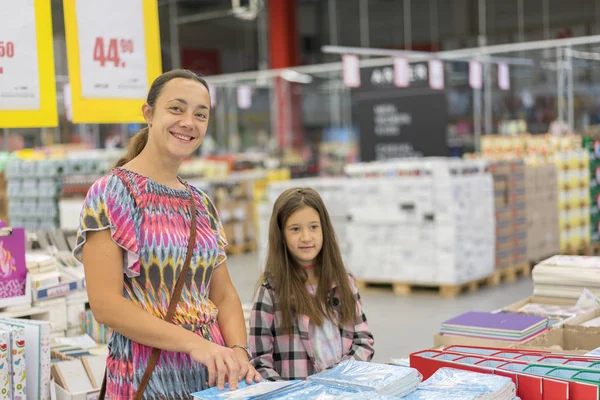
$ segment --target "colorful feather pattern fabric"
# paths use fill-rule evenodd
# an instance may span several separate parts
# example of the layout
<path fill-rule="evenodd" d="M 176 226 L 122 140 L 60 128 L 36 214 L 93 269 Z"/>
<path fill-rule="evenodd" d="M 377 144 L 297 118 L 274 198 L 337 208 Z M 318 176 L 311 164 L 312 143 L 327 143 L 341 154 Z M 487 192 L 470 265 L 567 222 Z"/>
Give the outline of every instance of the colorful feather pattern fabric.
<path fill-rule="evenodd" d="M 170 188 L 129 170 L 117 167 L 90 188 L 83 206 L 74 255 L 81 260 L 82 249 L 88 232 L 109 229 L 114 242 L 123 249 L 124 296 L 154 316 L 164 318 L 187 251 L 191 218 L 188 191 Z M 209 284 L 213 270 L 225 260 L 226 238 L 216 210 L 207 195 L 192 187 L 197 213 L 197 239 L 188 275 L 172 322 L 218 344 L 225 344 L 217 322 L 218 309 L 209 299 Z M 194 361 L 186 354 L 163 351 L 144 395 L 144 399 L 175 399 L 190 398 L 192 393 L 207 388 L 207 367 Z M 132 399 L 141 379 L 151 353 L 151 348 L 134 342 L 115 332 L 111 337 L 109 349 L 106 399 L 119 400 Z"/>

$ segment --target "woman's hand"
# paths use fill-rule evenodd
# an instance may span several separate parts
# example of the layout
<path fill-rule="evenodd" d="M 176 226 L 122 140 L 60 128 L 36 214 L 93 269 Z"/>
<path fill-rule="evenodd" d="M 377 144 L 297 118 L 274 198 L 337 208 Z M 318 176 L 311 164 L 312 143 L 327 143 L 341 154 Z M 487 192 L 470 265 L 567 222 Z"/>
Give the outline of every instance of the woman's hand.
<path fill-rule="evenodd" d="M 248 355 L 244 349 L 236 348 L 232 351 L 234 351 L 235 356 L 241 366 L 240 375 L 239 375 L 241 379 L 246 379 L 247 384 L 257 383 L 261 381 L 262 377 L 255 369 L 248 359 Z"/>
<path fill-rule="evenodd" d="M 238 383 L 244 376 L 241 372 L 243 368 L 238 358 L 233 350 L 228 348 L 211 342 L 202 338 L 198 338 L 199 340 L 195 342 L 189 354 L 194 361 L 204 364 L 208 368 L 209 379 L 208 383 L 210 387 L 217 386 L 220 390 L 224 390 L 225 382 L 228 379 L 230 391 L 238 388 Z"/>

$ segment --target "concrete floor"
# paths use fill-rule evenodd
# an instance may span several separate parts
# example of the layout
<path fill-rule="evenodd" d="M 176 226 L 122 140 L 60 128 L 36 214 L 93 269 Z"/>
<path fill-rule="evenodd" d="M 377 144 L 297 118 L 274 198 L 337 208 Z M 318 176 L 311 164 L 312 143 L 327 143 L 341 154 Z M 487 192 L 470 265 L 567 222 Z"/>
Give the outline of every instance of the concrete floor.
<path fill-rule="evenodd" d="M 530 278 L 522 278 L 511 284 L 503 284 L 495 288 L 484 288 L 474 293 L 462 295 L 455 299 L 445 299 L 434 293 L 424 292 L 405 297 L 395 296 L 391 290 L 369 289 L 361 293 L 368 322 L 375 339 L 375 354 L 373 362 L 387 362 L 391 358 L 405 358 L 412 352 L 432 347 L 433 337 L 443 321 L 470 310 L 483 311 L 492 311 L 531 295 L 533 286 Z M 242 302 L 252 302 L 259 274 L 256 253 L 229 257 L 228 264 L 229 271 Z"/>

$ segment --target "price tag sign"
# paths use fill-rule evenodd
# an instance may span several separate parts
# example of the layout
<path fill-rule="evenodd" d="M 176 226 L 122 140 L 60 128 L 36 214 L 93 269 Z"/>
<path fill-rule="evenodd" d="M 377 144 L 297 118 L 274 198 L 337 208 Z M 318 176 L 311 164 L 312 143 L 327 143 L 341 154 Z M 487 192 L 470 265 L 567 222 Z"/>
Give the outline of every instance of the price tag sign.
<path fill-rule="evenodd" d="M 404 88 L 409 87 L 410 83 L 410 67 L 408 59 L 404 57 L 394 57 L 394 83 L 396 87 Z"/>
<path fill-rule="evenodd" d="M 360 69 L 359 59 L 357 55 L 347 54 L 342 55 L 342 64 L 343 80 L 346 87 L 353 88 L 357 88 L 361 86 L 361 82 Z"/>
<path fill-rule="evenodd" d="M 498 80 L 499 88 L 502 90 L 506 90 L 504 91 L 510 90 L 510 79 L 509 66 L 506 64 L 500 63 L 502 64 L 498 64 Z"/>
<path fill-rule="evenodd" d="M 469 83 L 472 89 L 478 90 L 482 88 L 483 80 L 483 73 L 482 64 L 478 61 L 472 59 L 469 63 Z"/>
<path fill-rule="evenodd" d="M 242 109 L 247 109 L 251 108 L 252 104 L 252 89 L 248 86 L 244 85 L 237 87 L 237 103 L 239 108 Z"/>
<path fill-rule="evenodd" d="M 429 61 L 429 84 L 432 89 L 437 90 L 443 90 L 445 86 L 444 75 L 444 63 L 440 60 L 434 59 Z"/>
<path fill-rule="evenodd" d="M 56 126 L 57 122 L 55 81 L 50 0 L 0 0 L 0 127 L 42 127 Z"/>
<path fill-rule="evenodd" d="M 16 2 L 9 0 L 0 0 L 0 110 L 39 110 L 40 106 L 39 76 L 34 4 L 34 0 L 25 0 L 21 2 Z"/>
<path fill-rule="evenodd" d="M 158 6 L 156 0 L 64 0 L 65 22 L 70 79 L 72 91 L 73 121 L 77 123 L 122 123 L 143 122 L 141 109 L 152 81 L 161 73 L 160 46 L 158 27 Z"/>
<path fill-rule="evenodd" d="M 76 5 L 79 45 L 79 50 L 82 92 L 84 98 L 143 98 L 147 95 L 148 86 L 144 31 L 143 10 L 142 0 L 77 0 Z"/>

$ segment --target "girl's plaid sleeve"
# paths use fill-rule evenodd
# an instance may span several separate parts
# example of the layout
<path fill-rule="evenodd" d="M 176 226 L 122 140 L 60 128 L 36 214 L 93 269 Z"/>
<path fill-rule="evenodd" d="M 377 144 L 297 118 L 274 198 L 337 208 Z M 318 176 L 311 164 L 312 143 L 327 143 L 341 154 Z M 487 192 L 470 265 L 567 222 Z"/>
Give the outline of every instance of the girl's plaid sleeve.
<path fill-rule="evenodd" d="M 250 325 L 250 346 L 253 357 L 251 362 L 254 367 L 261 375 L 266 380 L 273 381 L 282 379 L 278 372 L 275 370 L 273 357 L 274 345 L 274 339 L 273 335 L 275 314 L 273 300 L 271 292 L 267 282 L 259 288 L 257 297 L 252 310 Z"/>

